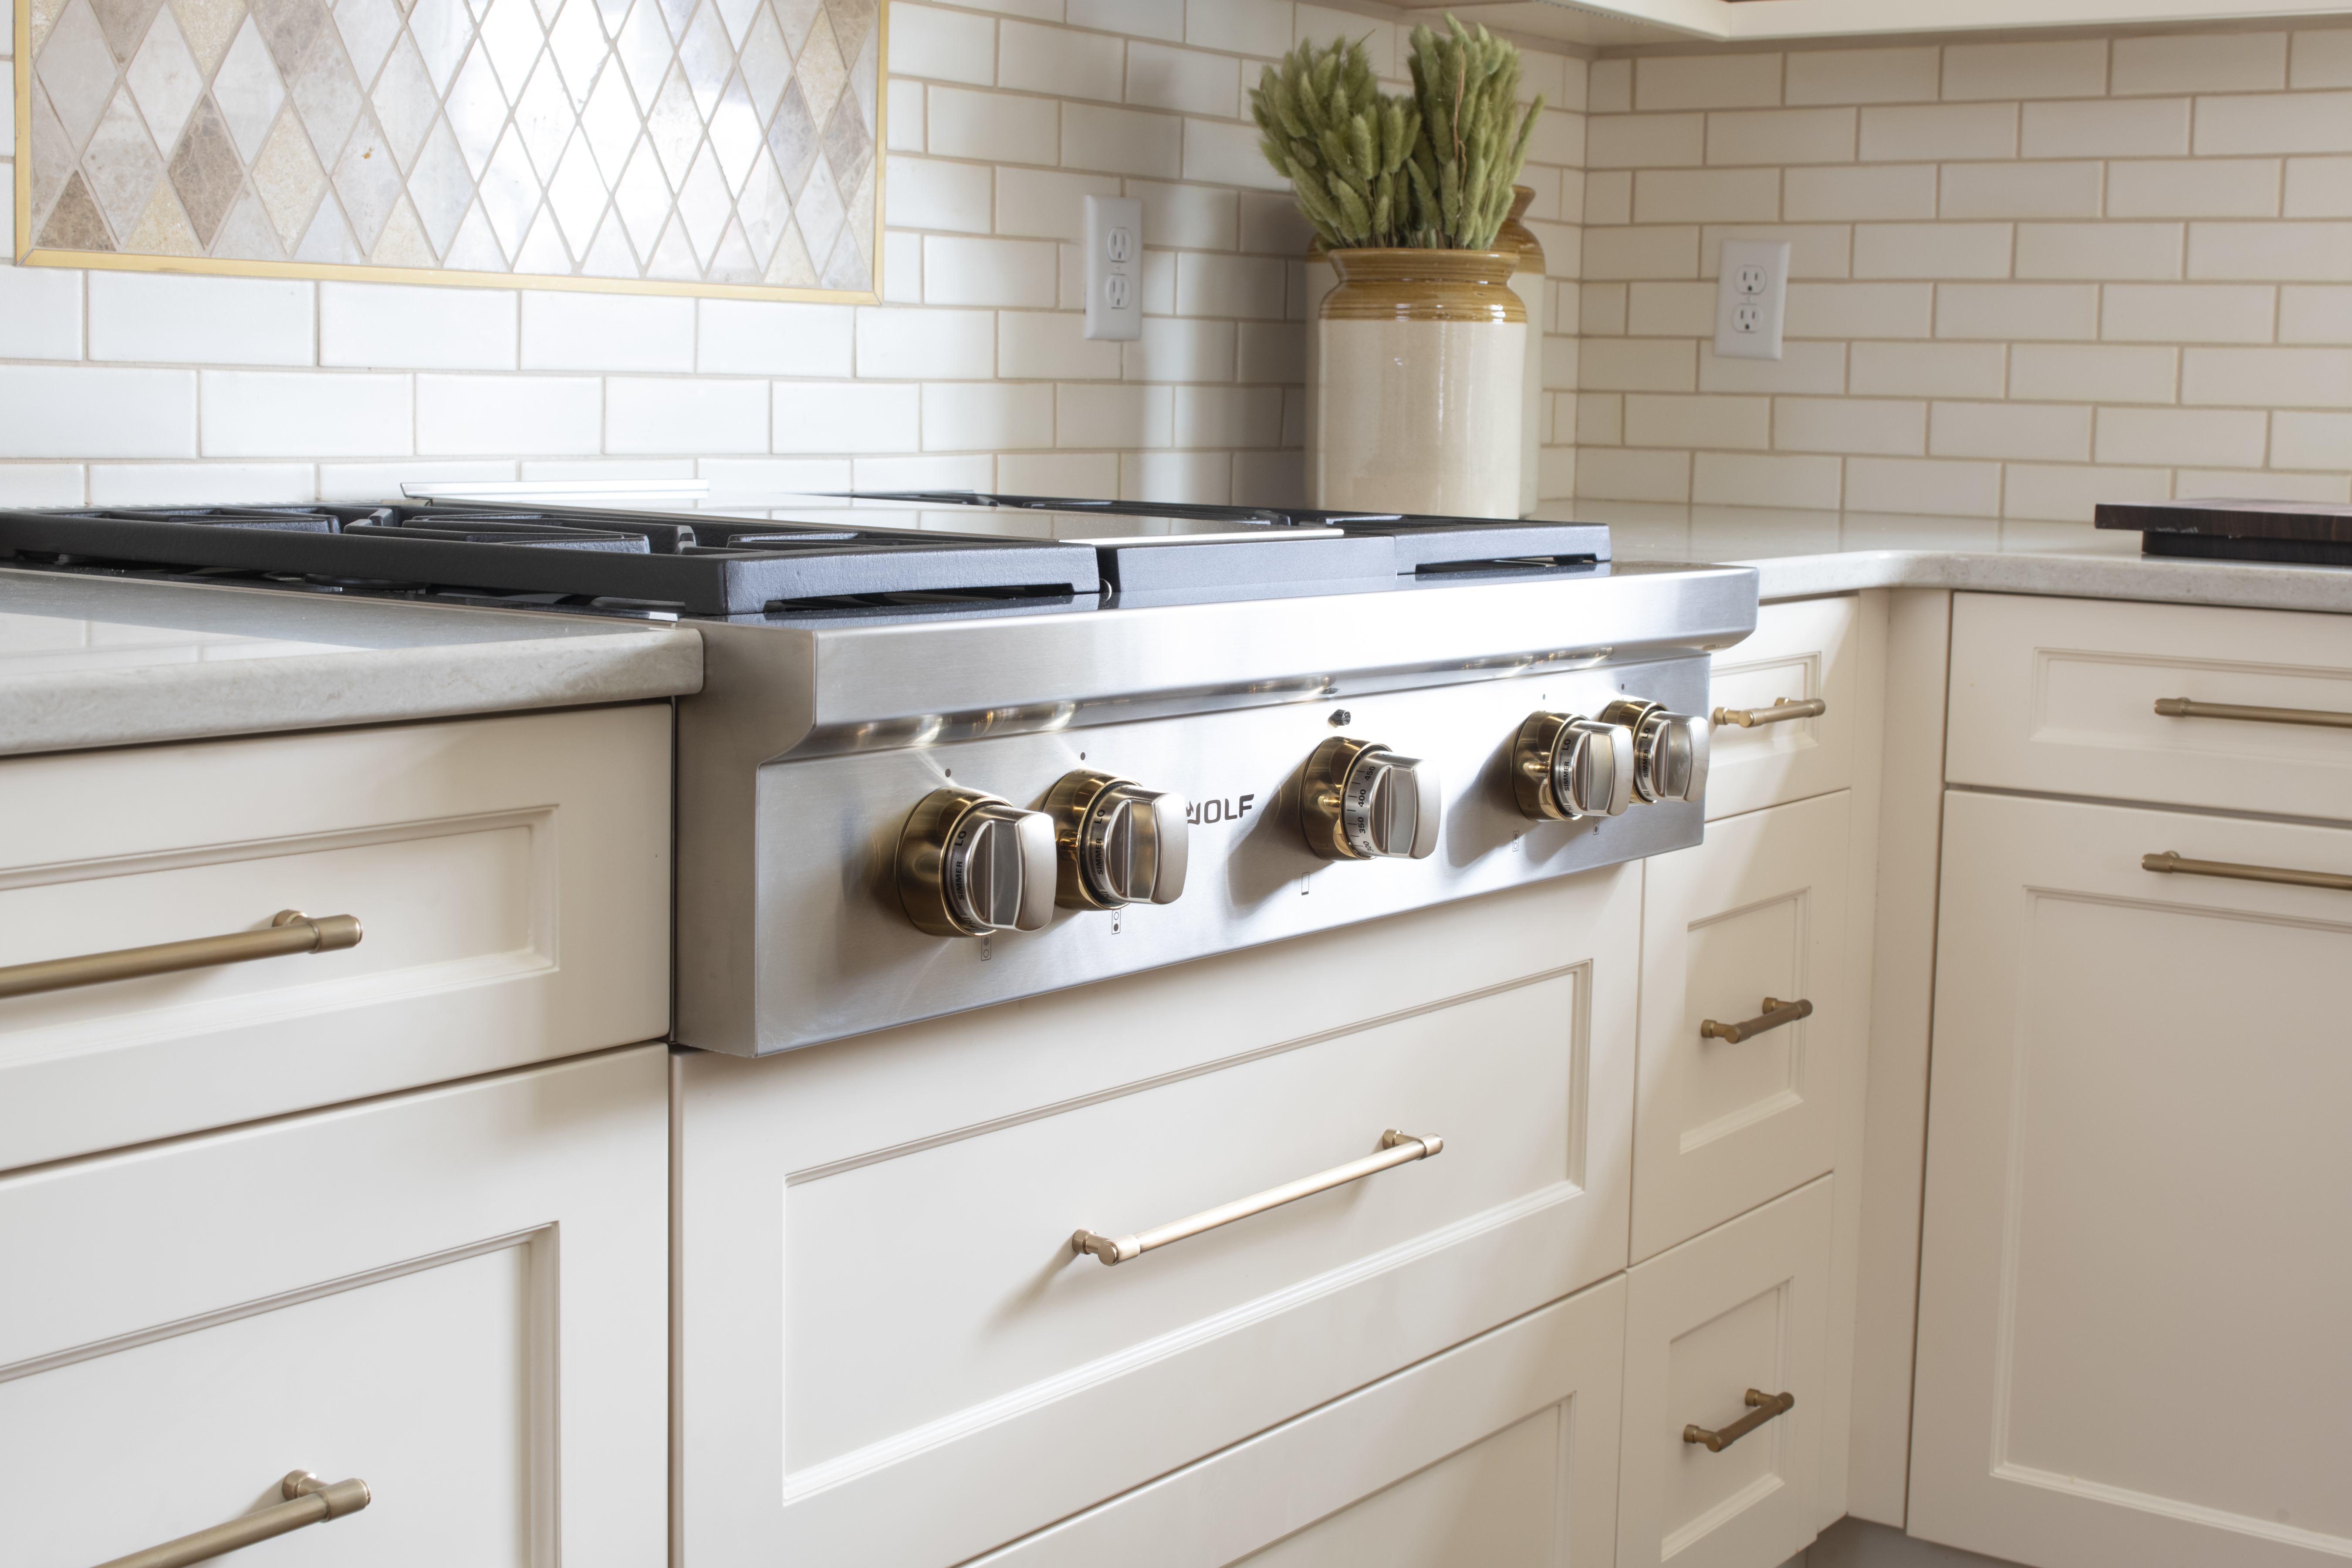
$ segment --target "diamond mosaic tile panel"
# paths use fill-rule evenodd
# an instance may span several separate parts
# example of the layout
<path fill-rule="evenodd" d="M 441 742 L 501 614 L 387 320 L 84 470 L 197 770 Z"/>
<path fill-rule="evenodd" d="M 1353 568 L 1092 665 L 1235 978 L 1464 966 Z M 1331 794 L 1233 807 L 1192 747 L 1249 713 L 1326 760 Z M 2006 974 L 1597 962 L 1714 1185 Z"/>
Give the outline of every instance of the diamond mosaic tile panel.
<path fill-rule="evenodd" d="M 876 288 L 880 0 L 30 0 L 33 47 L 19 74 L 29 106 L 29 220 L 18 226 L 20 247 L 209 260 L 346 266 L 866 292 Z"/>

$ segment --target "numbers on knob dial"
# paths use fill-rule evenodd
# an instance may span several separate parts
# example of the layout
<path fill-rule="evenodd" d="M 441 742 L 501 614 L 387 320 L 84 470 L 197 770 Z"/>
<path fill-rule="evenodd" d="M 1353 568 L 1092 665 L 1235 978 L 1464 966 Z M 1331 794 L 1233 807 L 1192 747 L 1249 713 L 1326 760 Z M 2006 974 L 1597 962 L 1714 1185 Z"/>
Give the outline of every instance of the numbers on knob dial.
<path fill-rule="evenodd" d="M 1054 824 L 1045 813 L 1023 809 L 998 796 L 949 786 L 933 792 L 916 805 L 902 827 L 896 861 L 901 906 L 917 929 L 940 936 L 984 936 L 999 931 L 1034 931 L 1051 921 L 1055 882 Z"/>
<path fill-rule="evenodd" d="M 1045 811 L 1054 821 L 1057 852 L 1056 902 L 1067 908 L 1115 909 L 1141 902 L 1167 904 L 1181 895 L 1188 868 L 1188 801 L 1181 793 L 1150 791 L 1129 780 L 1081 770 L 1064 776 L 1046 795 Z"/>
<path fill-rule="evenodd" d="M 1566 820 L 1622 815 L 1633 798 L 1634 734 L 1627 726 L 1570 714 L 1537 712 L 1525 721 L 1514 742 L 1512 777 L 1516 802 L 1523 815 L 1536 820 Z"/>
<path fill-rule="evenodd" d="M 1301 788 L 1301 828 L 1310 851 L 1327 859 L 1424 858 L 1434 850 L 1443 811 L 1436 768 L 1425 760 L 1402 756 L 1377 743 L 1334 736 L 1318 745 L 1307 763 Z"/>

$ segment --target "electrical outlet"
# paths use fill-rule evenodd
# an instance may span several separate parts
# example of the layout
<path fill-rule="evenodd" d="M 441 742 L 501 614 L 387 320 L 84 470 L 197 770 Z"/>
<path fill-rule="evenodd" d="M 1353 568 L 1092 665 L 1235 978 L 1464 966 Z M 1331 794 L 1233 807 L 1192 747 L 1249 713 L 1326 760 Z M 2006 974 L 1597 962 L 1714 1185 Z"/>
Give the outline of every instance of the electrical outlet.
<path fill-rule="evenodd" d="M 1717 356 L 1779 360 L 1781 356 L 1790 244 L 1784 242 L 1727 239 L 1721 241 L 1715 344 Z"/>
<path fill-rule="evenodd" d="M 1142 265 L 1142 215 L 1140 199 L 1087 195 L 1086 202 L 1086 280 L 1084 336 L 1087 339 L 1126 341 L 1140 338 L 1139 298 Z"/>

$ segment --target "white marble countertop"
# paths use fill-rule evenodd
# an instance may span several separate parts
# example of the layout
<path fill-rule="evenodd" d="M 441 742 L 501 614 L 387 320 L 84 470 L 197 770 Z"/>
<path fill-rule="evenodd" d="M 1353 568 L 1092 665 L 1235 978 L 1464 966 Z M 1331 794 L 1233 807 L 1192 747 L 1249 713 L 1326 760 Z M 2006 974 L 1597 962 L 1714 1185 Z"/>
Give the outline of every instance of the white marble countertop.
<path fill-rule="evenodd" d="M 1767 600 L 1841 593 L 1873 587 L 1923 587 L 2352 613 L 2352 569 L 2142 557 L 2138 532 L 2095 530 L 2090 524 L 1581 500 L 1545 503 L 1538 517 L 1609 523 L 1616 560 L 1749 564 L 1759 570 L 1761 596 Z"/>
<path fill-rule="evenodd" d="M 691 629 L 623 620 L 439 607 L 259 589 L 143 583 L 35 571 L 0 569 L 0 755 L 667 697 L 698 690 L 702 679 L 702 639 Z"/>

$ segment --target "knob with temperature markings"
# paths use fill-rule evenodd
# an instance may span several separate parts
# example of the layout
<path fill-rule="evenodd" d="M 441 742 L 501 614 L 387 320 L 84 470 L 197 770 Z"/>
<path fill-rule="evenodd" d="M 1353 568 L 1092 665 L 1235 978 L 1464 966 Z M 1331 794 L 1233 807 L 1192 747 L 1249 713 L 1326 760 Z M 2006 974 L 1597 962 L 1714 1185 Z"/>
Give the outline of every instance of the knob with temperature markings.
<path fill-rule="evenodd" d="M 1110 910 L 1144 902 L 1165 904 L 1174 901 L 1183 891 L 1188 862 L 1188 801 L 1176 792 L 1150 792 L 1130 781 L 1082 769 L 1066 774 L 1049 791 L 1044 808 L 1054 822 L 1058 858 L 1055 901 L 1066 908 Z"/>
<path fill-rule="evenodd" d="M 1628 726 L 1634 735 L 1633 790 L 1642 801 L 1653 803 L 1701 800 L 1708 768 L 1711 725 L 1706 717 L 1671 712 L 1659 702 L 1627 699 L 1612 702 L 1599 715 L 1602 721 Z"/>
<path fill-rule="evenodd" d="M 1042 929 L 1051 920 L 1055 888 L 1055 850 L 1052 817 L 1042 812 L 1024 810 L 999 797 L 967 789 L 945 787 L 929 794 L 912 811 L 902 827 L 897 856 L 898 891 L 906 914 L 917 928 L 937 936 L 983 936 L 998 931 Z"/>
<path fill-rule="evenodd" d="M 1523 723 L 1514 742 L 1511 773 L 1516 802 L 1523 816 L 1536 820 L 1565 820 L 1622 815 L 1633 800 L 1635 748 L 1633 732 L 1625 726 L 1568 714 L 1537 711 Z"/>
<path fill-rule="evenodd" d="M 1308 758 L 1301 783 L 1301 825 L 1308 848 L 1324 859 L 1425 858 L 1434 850 L 1443 811 L 1436 770 L 1426 761 L 1397 755 L 1380 744 L 1337 735 L 1323 742 Z"/>

